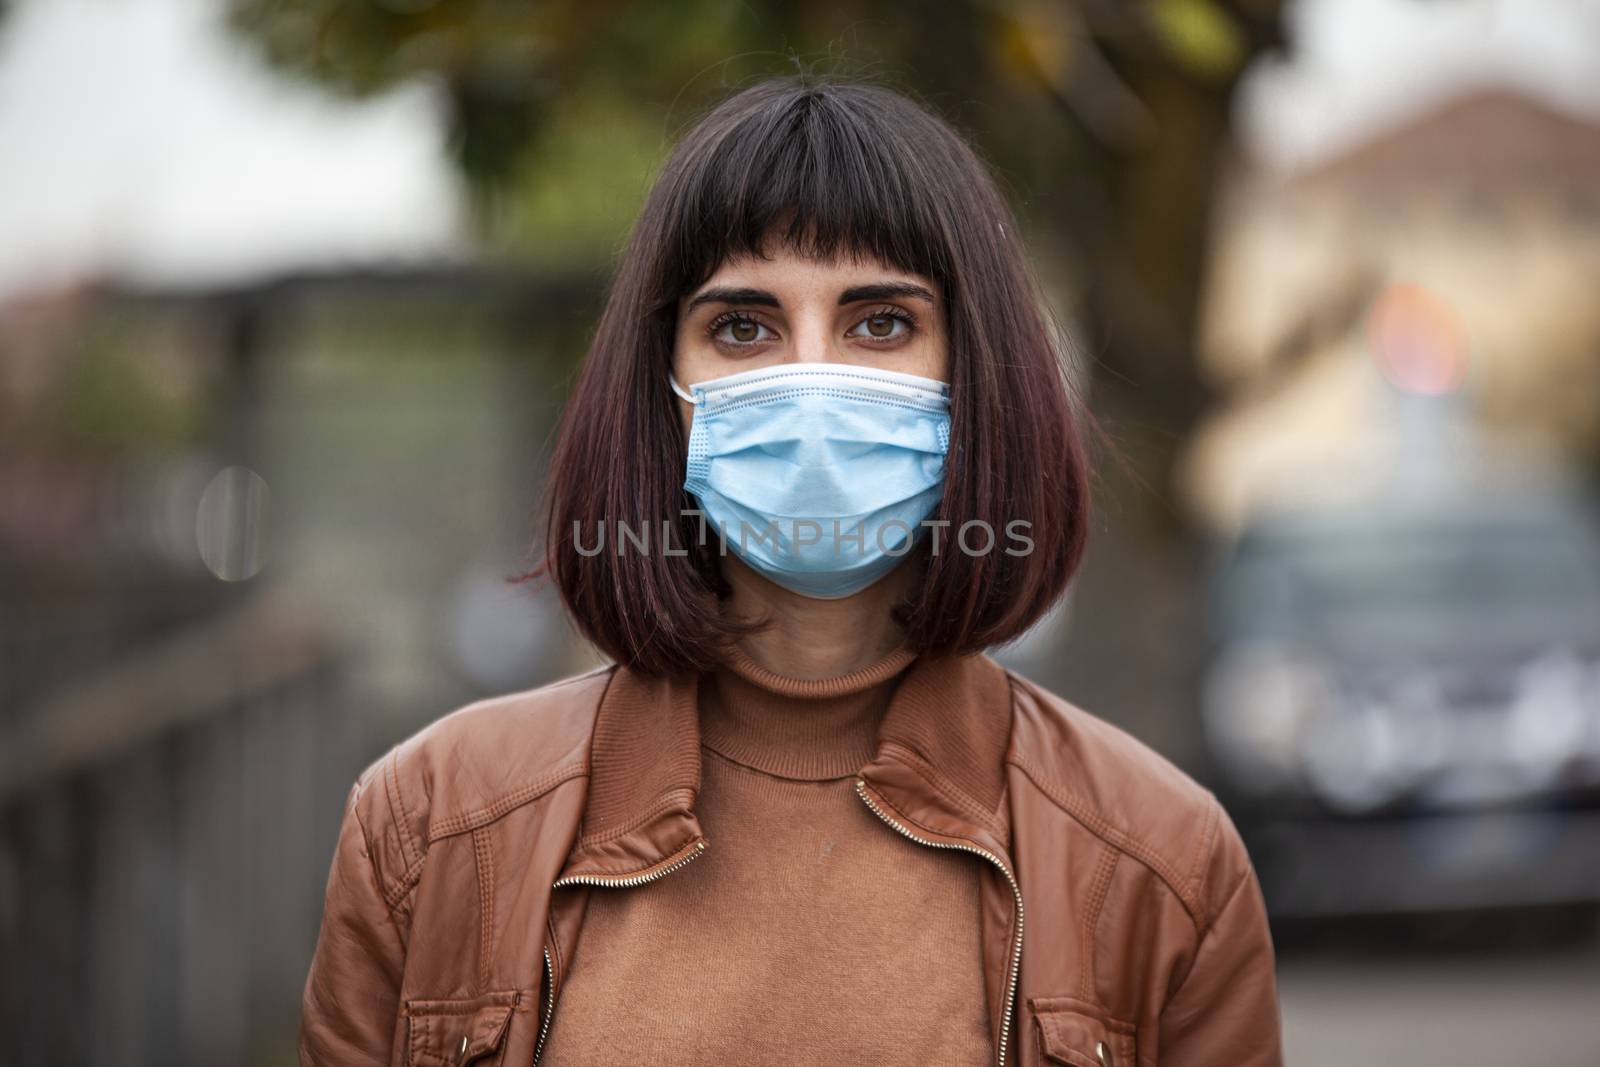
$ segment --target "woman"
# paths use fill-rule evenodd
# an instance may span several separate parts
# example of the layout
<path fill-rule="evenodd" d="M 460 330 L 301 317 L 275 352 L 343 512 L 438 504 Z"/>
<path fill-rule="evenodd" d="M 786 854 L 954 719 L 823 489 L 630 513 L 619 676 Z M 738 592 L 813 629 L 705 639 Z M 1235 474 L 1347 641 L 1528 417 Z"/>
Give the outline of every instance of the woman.
<path fill-rule="evenodd" d="M 783 80 L 747 88 L 710 113 L 679 145 L 642 212 L 562 424 L 552 470 L 544 563 L 581 631 L 616 664 L 540 689 L 482 700 L 441 719 L 369 766 L 351 790 L 304 1002 L 303 1063 L 682 1064 L 1278 1064 L 1273 955 L 1256 881 L 1236 832 L 1211 796 L 1143 745 L 981 654 L 1021 633 L 1057 600 L 1083 553 L 1088 478 L 1073 408 L 1011 217 L 986 170 L 947 125 L 884 88 Z"/>

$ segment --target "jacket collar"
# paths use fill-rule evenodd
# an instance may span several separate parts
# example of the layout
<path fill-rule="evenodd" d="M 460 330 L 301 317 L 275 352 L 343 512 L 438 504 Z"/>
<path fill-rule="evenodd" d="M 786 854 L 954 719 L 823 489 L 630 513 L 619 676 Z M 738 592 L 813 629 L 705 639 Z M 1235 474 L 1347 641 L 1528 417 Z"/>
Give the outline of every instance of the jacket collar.
<path fill-rule="evenodd" d="M 984 655 L 919 658 L 907 669 L 880 723 L 874 756 L 856 776 L 901 820 L 918 832 L 970 841 L 999 856 L 1011 870 L 1004 764 L 1012 722 L 1010 683 L 1003 669 Z M 598 708 L 591 745 L 589 790 L 578 837 L 556 881 L 588 878 L 646 880 L 701 848 L 705 838 L 693 808 L 700 788 L 699 675 L 652 678 L 618 665 Z"/>

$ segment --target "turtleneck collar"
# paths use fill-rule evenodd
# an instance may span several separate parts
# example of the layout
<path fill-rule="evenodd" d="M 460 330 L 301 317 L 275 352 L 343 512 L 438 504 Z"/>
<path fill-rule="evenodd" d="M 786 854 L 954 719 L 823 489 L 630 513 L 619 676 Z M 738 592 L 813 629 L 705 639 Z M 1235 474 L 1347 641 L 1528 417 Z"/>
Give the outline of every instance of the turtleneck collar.
<path fill-rule="evenodd" d="M 817 781 L 852 776 L 874 757 L 879 726 L 901 676 L 917 655 L 904 646 L 853 672 L 825 679 L 794 679 L 764 668 L 739 649 L 733 650 L 719 669 L 708 675 L 701 686 L 700 715 L 701 742 L 707 749 L 733 762 L 784 778 Z"/>

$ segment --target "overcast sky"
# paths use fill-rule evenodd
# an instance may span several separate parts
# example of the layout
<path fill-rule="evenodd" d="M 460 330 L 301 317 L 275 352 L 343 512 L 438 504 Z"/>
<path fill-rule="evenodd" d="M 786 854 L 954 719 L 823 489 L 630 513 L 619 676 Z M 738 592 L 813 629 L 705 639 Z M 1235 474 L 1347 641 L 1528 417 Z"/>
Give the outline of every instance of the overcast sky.
<path fill-rule="evenodd" d="M 316 264 L 434 256 L 461 251 L 460 200 L 455 176 L 441 149 L 440 100 L 420 85 L 360 104 L 332 100 L 314 88 L 274 74 L 217 25 L 210 0 L 15 0 L 0 40 L 0 297 L 98 271 L 168 282 L 201 282 Z M 1508 81 L 1568 108 L 1600 113 L 1600 11 L 1600 0 L 1300 0 L 1292 9 L 1290 29 L 1298 46 L 1293 64 L 1267 64 L 1246 82 L 1240 113 L 1247 140 L 1265 160 L 1287 166 L 1307 164 L 1466 85 Z"/>
<path fill-rule="evenodd" d="M 0 40 L 0 294 L 54 283 L 96 268 L 167 282 L 245 276 L 306 263 L 437 254 L 455 246 L 457 201 L 453 170 L 442 154 L 437 100 L 421 87 L 360 104 L 331 100 L 322 92 L 271 72 L 214 21 L 214 6 L 205 0 L 21 0 L 13 5 Z"/>

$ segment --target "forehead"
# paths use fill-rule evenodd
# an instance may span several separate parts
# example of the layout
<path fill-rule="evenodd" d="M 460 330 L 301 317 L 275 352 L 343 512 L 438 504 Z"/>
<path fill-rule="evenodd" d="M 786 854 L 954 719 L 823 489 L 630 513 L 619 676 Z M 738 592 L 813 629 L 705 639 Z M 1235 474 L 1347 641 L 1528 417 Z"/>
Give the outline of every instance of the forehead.
<path fill-rule="evenodd" d="M 846 253 L 825 257 L 807 255 L 783 245 L 768 246 L 765 255 L 737 254 L 723 261 L 701 285 L 696 287 L 686 298 L 708 287 L 731 285 L 797 293 L 808 290 L 835 292 L 869 282 L 898 281 L 915 282 L 935 292 L 939 289 L 927 276 L 897 268 L 868 253 Z"/>

